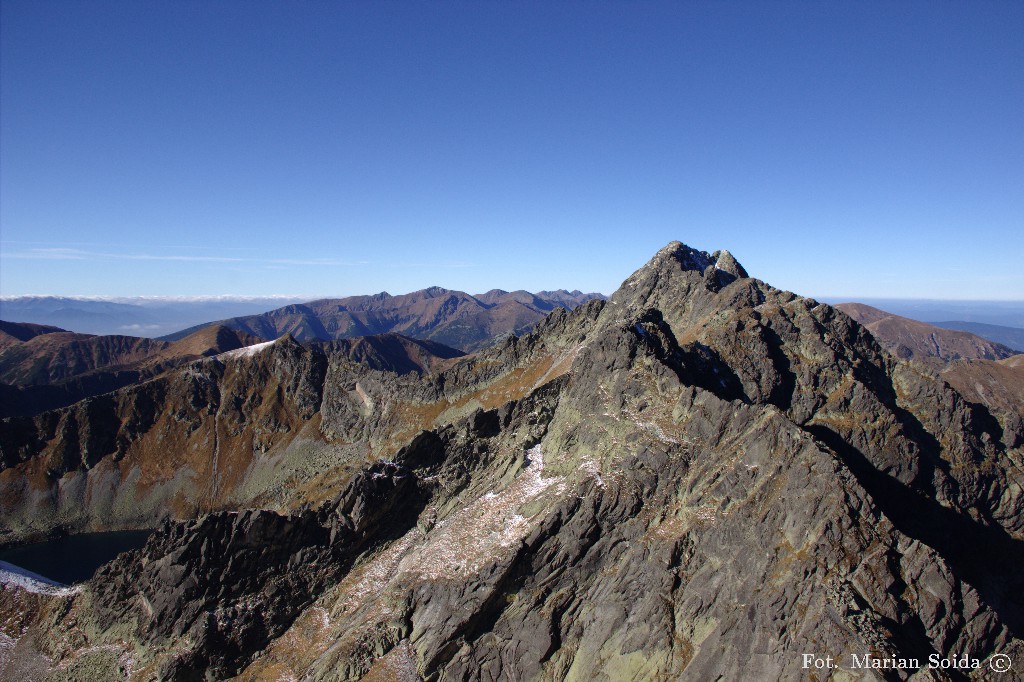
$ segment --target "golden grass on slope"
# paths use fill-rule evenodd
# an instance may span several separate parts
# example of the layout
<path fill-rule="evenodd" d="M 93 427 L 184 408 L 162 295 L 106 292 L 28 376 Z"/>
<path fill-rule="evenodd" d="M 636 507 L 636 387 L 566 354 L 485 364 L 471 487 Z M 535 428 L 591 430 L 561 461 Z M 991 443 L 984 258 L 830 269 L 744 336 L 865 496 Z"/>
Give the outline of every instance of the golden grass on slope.
<path fill-rule="evenodd" d="M 456 420 L 465 408 L 478 406 L 485 410 L 494 409 L 512 401 L 524 398 L 543 383 L 550 381 L 567 372 L 571 364 L 571 358 L 567 363 L 563 357 L 557 364 L 558 372 L 553 371 L 556 366 L 556 357 L 547 354 L 529 364 L 515 368 L 482 387 L 451 399 L 447 398 L 430 403 L 399 401 L 392 404 L 391 409 L 396 416 L 396 420 L 402 427 L 373 449 L 376 456 L 389 456 L 421 431 L 431 429 L 443 422 Z"/>

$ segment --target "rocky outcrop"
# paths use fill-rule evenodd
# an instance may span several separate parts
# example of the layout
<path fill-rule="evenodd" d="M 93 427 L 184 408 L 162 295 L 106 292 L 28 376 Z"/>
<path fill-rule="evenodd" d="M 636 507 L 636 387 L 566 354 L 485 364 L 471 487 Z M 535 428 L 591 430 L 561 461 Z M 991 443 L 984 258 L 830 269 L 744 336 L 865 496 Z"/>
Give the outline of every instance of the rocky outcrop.
<path fill-rule="evenodd" d="M 1006 656 L 1018 677 L 1024 660 L 1024 479 L 1020 432 L 930 373 L 887 353 L 867 330 L 841 311 L 754 280 L 725 252 L 709 254 L 673 242 L 627 280 L 610 300 L 551 315 L 536 331 L 421 378 L 380 373 L 339 358 L 324 364 L 319 406 L 300 409 L 336 449 L 361 438 L 366 448 L 314 481 L 317 491 L 296 510 L 222 512 L 164 526 L 141 552 L 122 557 L 57 610 L 26 618 L 17 646 L 48 670 L 101 665 L 101 654 L 129 662 L 130 678 L 213 678 L 594 680 L 825 679 L 803 655 L 830 656 L 834 679 L 988 679 L 993 655 Z M 285 383 L 307 350 L 283 346 L 259 362 L 290 352 L 295 362 L 266 373 Z M 243 370 L 226 364 L 214 390 L 194 402 L 213 404 Z M 916 662 L 920 669 L 859 667 L 865 660 Z M 955 659 L 979 666 L 928 669 L 929 662 Z M 252 410 L 236 412 L 236 428 L 248 425 Z"/>
<path fill-rule="evenodd" d="M 310 342 L 311 346 L 322 349 L 327 355 L 343 354 L 350 362 L 378 371 L 399 374 L 417 373 L 423 374 L 449 365 L 445 361 L 464 356 L 463 352 L 435 342 L 419 340 L 396 334 L 383 334 L 379 335 L 325 342 Z"/>
<path fill-rule="evenodd" d="M 436 344 L 389 335 L 302 346 L 289 337 L 220 354 L 158 378 L 33 417 L 9 418 L 0 423 L 0 542 L 11 543 L 62 531 L 150 527 L 166 517 L 186 517 L 208 510 L 262 504 L 285 510 L 322 502 L 340 490 L 371 450 L 388 456 L 422 429 L 477 409 L 477 393 L 506 389 L 483 400 L 492 406 L 528 391 L 544 372 L 521 384 L 525 365 L 533 361 L 533 338 L 511 339 L 503 346 L 441 374 L 420 378 L 419 374 L 453 361 L 461 353 Z"/>

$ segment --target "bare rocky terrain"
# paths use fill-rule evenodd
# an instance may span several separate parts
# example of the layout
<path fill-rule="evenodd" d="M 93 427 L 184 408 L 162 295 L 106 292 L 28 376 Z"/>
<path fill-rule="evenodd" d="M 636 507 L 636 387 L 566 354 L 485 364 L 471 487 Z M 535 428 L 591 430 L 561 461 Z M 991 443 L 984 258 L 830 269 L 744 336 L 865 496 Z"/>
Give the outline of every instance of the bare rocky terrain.
<path fill-rule="evenodd" d="M 1019 412 L 971 396 L 932 367 L 887 351 L 871 331 L 842 311 L 752 279 L 728 252 L 700 252 L 674 241 L 623 283 L 610 299 L 552 311 L 533 331 L 466 357 L 433 358 L 414 373 L 367 365 L 360 354 L 301 344 L 289 336 L 200 359 L 158 378 L 37 415 L 6 418 L 0 426 L 0 531 L 8 543 L 61 530 L 157 527 L 145 546 L 102 567 L 92 580 L 67 590 L 5 586 L 0 596 L 0 674 L 12 679 L 613 680 L 906 680 L 1020 679 L 1024 672 L 1024 432 Z M 852 666 L 854 655 L 919 661 L 924 670 L 871 670 Z M 926 669 L 932 657 L 978 659 L 978 668 Z M 831 656 L 840 666 L 827 672 L 805 668 L 804 652 Z M 1009 676 L 994 677 L 988 663 L 997 654 L 1014 661 Z"/>

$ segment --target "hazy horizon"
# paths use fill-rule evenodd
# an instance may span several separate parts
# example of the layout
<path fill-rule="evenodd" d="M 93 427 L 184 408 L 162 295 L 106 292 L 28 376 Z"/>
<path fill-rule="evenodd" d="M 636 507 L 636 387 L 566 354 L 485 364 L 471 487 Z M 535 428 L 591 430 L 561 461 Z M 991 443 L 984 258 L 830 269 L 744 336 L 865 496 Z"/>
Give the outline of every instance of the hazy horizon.
<path fill-rule="evenodd" d="M 183 295 L 172 294 L 143 296 L 40 293 L 36 294 L 0 295 L 0 301 L 30 298 L 46 298 L 80 300 L 86 301 L 133 302 L 184 302 L 276 300 L 296 300 L 309 301 L 375 295 L 383 293 L 395 296 L 411 293 L 414 291 L 381 291 L 373 292 L 338 294 L 279 294 L 257 295 L 233 294 Z M 889 302 L 948 303 L 968 304 L 977 303 L 1024 305 L 1024 298 L 1015 299 L 1007 298 L 954 298 L 866 297 L 826 295 L 818 296 L 793 292 L 799 295 L 817 299 L 830 304 L 836 303 L 855 302 L 867 304 Z M 577 287 L 560 287 L 556 289 L 526 291 L 533 293 L 564 290 L 570 292 L 591 293 L 609 296 L 615 292 L 589 292 L 581 290 Z M 496 288 L 483 291 L 464 291 L 471 295 L 481 295 Z M 455 291 L 462 291 L 438 285 L 423 288 L 440 288 Z"/>
<path fill-rule="evenodd" d="M 160 337 L 199 325 L 235 317 L 260 314 L 289 305 L 305 303 L 325 298 L 345 298 L 332 296 L 296 297 L 236 297 L 230 296 L 192 297 L 59 297 L 55 296 L 23 297 L 0 296 L 0 320 L 50 325 L 81 333 Z M 820 297 L 820 301 L 832 304 L 851 302 L 863 303 L 894 314 L 930 323 L 951 322 L 955 321 L 987 324 L 1024 329 L 1024 301 L 907 299 L 840 298 Z M 412 292 L 389 292 L 394 296 Z M 487 292 L 465 292 L 475 296 Z"/>

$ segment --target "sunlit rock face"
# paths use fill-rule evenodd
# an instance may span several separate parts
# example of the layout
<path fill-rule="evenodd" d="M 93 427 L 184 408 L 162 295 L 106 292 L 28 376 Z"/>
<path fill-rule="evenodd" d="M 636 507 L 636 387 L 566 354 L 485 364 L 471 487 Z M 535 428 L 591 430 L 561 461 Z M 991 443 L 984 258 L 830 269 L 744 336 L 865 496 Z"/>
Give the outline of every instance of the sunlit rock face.
<path fill-rule="evenodd" d="M 628 279 L 610 299 L 551 314 L 534 332 L 421 375 L 387 373 L 285 341 L 192 367 L 153 399 L 161 416 L 129 422 L 126 412 L 110 412 L 124 438 L 121 459 L 60 457 L 58 434 L 35 452 L 45 420 L 23 428 L 16 472 L 50 466 L 60 477 L 93 476 L 103 466 L 121 476 L 136 465 L 171 502 L 184 448 L 205 492 L 157 529 L 144 549 L 121 556 L 74 593 L 41 594 L 5 587 L 3 665 L 39 678 L 87 671 L 90 679 L 260 679 L 601 680 L 814 679 L 804 653 L 828 657 L 852 679 L 908 679 L 914 670 L 873 671 L 855 666 L 866 657 L 902 660 L 1009 657 L 1021 675 L 1024 503 L 1020 422 L 966 399 L 933 374 L 885 352 L 869 332 L 845 313 L 752 279 L 728 252 L 704 253 L 674 242 Z M 171 465 L 159 470 L 144 443 L 162 433 Z M 986 670 L 930 672 L 934 679 L 981 679 Z"/>

